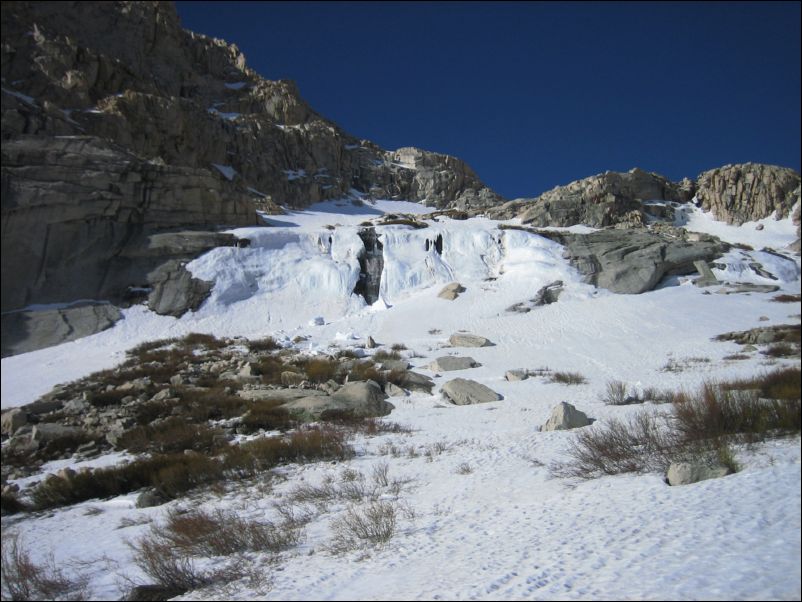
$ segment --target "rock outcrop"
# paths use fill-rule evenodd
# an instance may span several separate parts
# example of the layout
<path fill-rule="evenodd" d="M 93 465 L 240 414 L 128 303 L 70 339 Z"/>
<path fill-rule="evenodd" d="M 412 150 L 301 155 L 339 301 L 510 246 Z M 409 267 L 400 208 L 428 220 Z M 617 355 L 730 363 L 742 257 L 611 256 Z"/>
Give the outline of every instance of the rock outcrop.
<path fill-rule="evenodd" d="M 467 379 L 456 378 L 443 385 L 441 390 L 443 395 L 447 400 L 456 405 L 470 405 L 501 400 L 502 396 L 484 385 L 475 381 Z"/>
<path fill-rule="evenodd" d="M 621 230 L 613 229 L 584 234 L 559 233 L 543 231 L 539 233 L 565 245 L 565 255 L 584 276 L 586 282 L 605 288 L 613 292 L 627 294 L 637 294 L 651 290 L 667 275 L 695 273 L 694 261 L 711 261 L 727 250 L 728 246 L 715 238 L 702 235 L 693 235 L 693 240 L 681 229 L 667 228 L 660 232 L 639 229 Z"/>
<path fill-rule="evenodd" d="M 800 174 L 789 168 L 753 163 L 729 165 L 703 172 L 698 178 L 696 195 L 697 201 L 704 210 L 711 211 L 716 219 L 738 225 L 750 221 L 754 221 L 770 216 L 774 212 L 778 220 L 788 216 L 800 198 Z"/>
<path fill-rule="evenodd" d="M 148 250 L 148 236 L 169 229 L 208 229 L 257 224 L 256 209 L 278 213 L 277 202 L 300 208 L 317 201 L 356 194 L 364 198 L 390 198 L 421 201 L 440 207 L 474 208 L 499 202 L 502 198 L 484 186 L 468 165 L 453 157 L 409 148 L 388 152 L 368 141 L 356 139 L 312 110 L 291 81 L 267 81 L 247 67 L 238 47 L 183 30 L 172 2 L 55 3 L 7 2 L 2 10 L 2 311 L 18 310 L 32 304 L 71 302 L 78 299 L 106 300 L 118 305 L 130 302 L 129 289 L 152 289 L 151 308 L 177 316 L 203 300 L 204 286 L 183 273 L 179 264 L 163 265 L 167 259 L 184 261 L 192 256 L 156 258 Z"/>

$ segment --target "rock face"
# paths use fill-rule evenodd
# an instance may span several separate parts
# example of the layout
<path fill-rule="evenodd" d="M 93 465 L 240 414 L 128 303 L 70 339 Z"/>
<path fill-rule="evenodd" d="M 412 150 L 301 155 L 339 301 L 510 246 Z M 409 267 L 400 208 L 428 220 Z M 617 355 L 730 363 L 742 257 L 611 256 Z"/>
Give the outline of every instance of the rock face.
<path fill-rule="evenodd" d="M 407 148 L 391 152 L 351 136 L 309 108 L 291 81 L 267 81 L 248 68 L 238 47 L 181 29 L 173 3 L 164 2 L 77 3 L 69 6 L 38 2 L 12 2 L 2 5 L 2 312 L 34 304 L 70 302 L 79 299 L 106 300 L 118 305 L 129 303 L 128 289 L 153 288 L 151 307 L 174 316 L 195 307 L 204 296 L 204 285 L 192 280 L 175 264 L 158 269 L 164 263 L 148 252 L 148 236 L 168 230 L 206 229 L 257 224 L 256 208 L 277 213 L 277 203 L 300 207 L 325 199 L 342 198 L 356 190 L 364 197 L 423 201 L 439 207 L 478 207 L 502 201 L 465 163 L 453 157 Z"/>
<path fill-rule="evenodd" d="M 469 405 L 494 401 L 501 400 L 502 396 L 482 384 L 472 380 L 457 378 L 446 383 L 442 388 L 443 395 L 452 403 L 456 405 Z"/>
<path fill-rule="evenodd" d="M 711 237 L 694 241 L 688 240 L 681 230 L 667 229 L 662 232 L 655 232 L 642 229 L 619 230 L 614 229 L 594 232 L 590 234 L 574 234 L 542 232 L 543 235 L 557 240 L 566 247 L 565 253 L 575 267 L 584 275 L 587 282 L 617 293 L 636 294 L 652 290 L 665 275 L 694 273 L 696 269 L 694 262 L 700 260 L 711 261 L 727 249 L 727 245 Z"/>
<path fill-rule="evenodd" d="M 594 227 L 609 226 L 633 218 L 628 214 L 635 212 L 637 222 L 643 222 L 641 201 L 653 200 L 688 202 L 694 193 L 691 182 L 674 183 L 662 176 L 635 168 L 626 173 L 608 172 L 575 181 L 565 186 L 560 186 L 518 206 L 522 223 L 540 227 L 551 226 L 568 226 L 576 224 L 583 224 Z"/>
<path fill-rule="evenodd" d="M 364 245 L 364 252 L 359 256 L 360 270 L 359 278 L 353 293 L 363 296 L 367 304 L 371 305 L 379 299 L 380 287 L 384 261 L 382 252 L 383 247 L 374 228 L 368 228 L 358 231 Z"/>
<path fill-rule="evenodd" d="M 121 316 L 119 309 L 109 304 L 86 304 L 78 306 L 40 311 L 20 311 L 4 315 L 2 321 L 2 357 L 26 352 L 74 340 L 111 327 Z"/>
<path fill-rule="evenodd" d="M 799 200 L 800 174 L 791 169 L 775 166 L 751 163 L 729 165 L 703 172 L 698 178 L 696 196 L 702 208 L 712 212 L 716 219 L 739 225 L 748 221 L 753 221 L 770 216 L 774 211 L 779 219 L 787 216 Z"/>

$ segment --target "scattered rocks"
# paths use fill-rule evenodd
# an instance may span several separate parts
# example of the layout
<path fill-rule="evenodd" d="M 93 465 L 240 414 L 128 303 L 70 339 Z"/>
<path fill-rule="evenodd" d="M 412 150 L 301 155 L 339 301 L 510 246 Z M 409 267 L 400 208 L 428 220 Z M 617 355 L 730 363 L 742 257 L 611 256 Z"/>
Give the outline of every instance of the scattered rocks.
<path fill-rule="evenodd" d="M 571 430 L 569 429 L 579 428 L 590 425 L 592 421 L 586 414 L 576 409 L 572 404 L 566 402 L 562 402 L 553 409 L 549 418 L 546 423 L 542 426 L 541 430 L 544 431 Z"/>
<path fill-rule="evenodd" d="M 147 488 L 138 495 L 135 504 L 136 508 L 148 508 L 162 505 L 170 501 L 170 498 L 166 496 L 158 490 L 154 488 Z"/>
<path fill-rule="evenodd" d="M 480 347 L 493 346 L 494 344 L 487 338 L 477 335 L 466 333 L 455 333 L 450 336 L 449 343 L 453 347 Z"/>
<path fill-rule="evenodd" d="M 501 395 L 495 392 L 484 385 L 472 380 L 457 378 L 443 385 L 441 390 L 444 396 L 452 403 L 456 405 L 469 405 L 481 403 L 486 403 L 503 399 Z"/>
<path fill-rule="evenodd" d="M 537 307 L 550 304 L 557 301 L 564 288 L 563 281 L 557 280 L 540 288 L 533 299 L 529 301 L 517 303 L 507 308 L 507 312 L 526 313 Z"/>
<path fill-rule="evenodd" d="M 669 485 L 674 486 L 690 484 L 704 480 L 726 476 L 733 473 L 733 470 L 729 467 L 718 464 L 710 464 L 698 462 L 680 462 L 678 463 L 672 463 L 669 468 L 666 477 Z"/>
<path fill-rule="evenodd" d="M 777 285 L 765 285 L 750 283 L 741 283 L 729 284 L 729 283 L 715 292 L 719 294 L 728 294 L 757 293 L 770 293 L 778 291 L 781 288 Z"/>

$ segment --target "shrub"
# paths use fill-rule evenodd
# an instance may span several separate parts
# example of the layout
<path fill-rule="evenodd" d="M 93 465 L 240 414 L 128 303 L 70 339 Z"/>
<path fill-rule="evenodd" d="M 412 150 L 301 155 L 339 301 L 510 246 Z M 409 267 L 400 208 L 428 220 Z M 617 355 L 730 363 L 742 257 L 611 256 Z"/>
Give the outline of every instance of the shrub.
<path fill-rule="evenodd" d="M 268 336 L 260 339 L 247 341 L 250 352 L 266 352 L 276 350 L 282 348 L 280 344 L 276 342 L 273 338 Z"/>
<path fill-rule="evenodd" d="M 302 533 L 295 522 L 277 526 L 272 523 L 249 520 L 240 517 L 234 512 L 217 509 L 214 513 L 196 509 L 187 513 L 169 512 L 165 526 L 151 528 L 151 537 L 162 539 L 166 543 L 191 555 L 206 556 L 223 556 L 245 551 L 261 551 L 278 552 L 297 544 Z"/>
<path fill-rule="evenodd" d="M 2 538 L 2 598 L 12 600 L 84 600 L 89 597 L 87 588 L 88 580 L 85 576 L 69 576 L 56 566 L 52 556 L 46 564 L 36 564 L 21 544 L 18 534 L 10 534 L 4 531 Z"/>
<path fill-rule="evenodd" d="M 373 362 L 367 361 L 363 362 L 356 362 L 352 367 L 348 373 L 348 382 L 372 380 L 382 385 L 385 383 L 385 379 L 382 373 L 378 370 Z"/>
<path fill-rule="evenodd" d="M 401 355 L 398 351 L 394 351 L 378 350 L 373 354 L 372 359 L 373 361 L 378 362 L 389 360 L 398 360 L 403 359 Z"/>
<path fill-rule="evenodd" d="M 666 429 L 660 424 L 661 420 L 646 412 L 640 412 L 627 421 L 613 419 L 605 424 L 579 430 L 569 445 L 570 462 L 553 464 L 551 468 L 554 475 L 587 479 L 605 475 L 666 469 L 671 461 L 672 452 L 676 449 L 677 437 L 670 429 Z"/>
<path fill-rule="evenodd" d="M 150 425 L 137 427 L 125 432 L 119 440 L 118 447 L 136 453 L 148 451 L 154 451 L 160 453 L 174 453 L 186 450 L 203 451 L 207 452 L 212 450 L 222 433 L 203 424 L 192 424 L 179 417 L 173 417 Z"/>
<path fill-rule="evenodd" d="M 336 378 L 338 366 L 337 362 L 329 358 L 311 358 L 302 362 L 301 366 L 311 382 L 316 383 L 323 383 Z"/>
<path fill-rule="evenodd" d="M 374 501 L 361 508 L 356 506 L 349 506 L 344 515 L 334 520 L 332 524 L 333 539 L 332 549 L 340 553 L 359 548 L 367 544 L 382 545 L 391 539 L 395 532 L 398 511 L 395 504 L 385 501 Z"/>
<path fill-rule="evenodd" d="M 203 347 L 210 350 L 220 349 L 226 346 L 226 342 L 221 340 L 210 334 L 198 333 L 190 333 L 180 340 L 181 344 L 186 347 Z"/>
<path fill-rule="evenodd" d="M 775 302 L 786 303 L 799 303 L 802 299 L 802 295 L 798 294 L 782 294 L 774 296 L 771 300 Z"/>
<path fill-rule="evenodd" d="M 262 429 L 269 430 L 288 430 L 297 424 L 288 411 L 280 406 L 285 402 L 281 400 L 267 400 L 254 402 L 250 409 L 242 418 L 240 423 L 244 433 L 251 433 Z"/>
<path fill-rule="evenodd" d="M 257 363 L 257 370 L 264 384 L 281 384 L 281 373 L 288 370 L 290 368 L 278 358 L 274 356 L 267 356 L 259 359 Z"/>
<path fill-rule="evenodd" d="M 802 369 L 794 367 L 789 368 L 783 368 L 747 379 L 741 379 L 724 382 L 719 386 L 724 390 L 759 390 L 762 397 L 772 399 L 800 399 L 802 395 Z"/>
<path fill-rule="evenodd" d="M 772 357 L 791 357 L 799 354 L 799 348 L 787 343 L 776 343 L 771 345 L 761 353 L 767 356 Z"/>
<path fill-rule="evenodd" d="M 407 349 L 406 345 L 402 343 L 394 343 L 391 347 L 392 351 L 397 352 L 402 351 Z M 395 359 L 401 359 L 399 358 L 401 357 L 397 358 Z"/>
<path fill-rule="evenodd" d="M 181 400 L 183 408 L 194 420 L 201 421 L 227 419 L 240 416 L 246 411 L 248 404 L 246 400 L 231 392 L 228 385 L 224 386 L 219 383 L 210 388 L 183 387 L 177 388 L 176 393 Z"/>
<path fill-rule="evenodd" d="M 585 384 L 587 382 L 584 376 L 578 373 L 572 372 L 561 372 L 557 371 L 550 374 L 550 381 L 554 383 L 573 385 Z"/>
<path fill-rule="evenodd" d="M 27 505 L 19 499 L 15 493 L 11 492 L 3 492 L 0 496 L 0 511 L 3 516 L 10 515 L 26 511 L 28 510 Z"/>
<path fill-rule="evenodd" d="M 132 394 L 132 391 L 113 389 L 111 390 L 93 391 L 88 393 L 86 396 L 87 401 L 94 407 L 98 408 L 102 408 L 114 405 L 120 405 L 123 398 Z"/>
<path fill-rule="evenodd" d="M 605 397 L 602 400 L 609 405 L 625 405 L 627 402 L 627 387 L 624 382 L 616 380 L 607 381 Z"/>

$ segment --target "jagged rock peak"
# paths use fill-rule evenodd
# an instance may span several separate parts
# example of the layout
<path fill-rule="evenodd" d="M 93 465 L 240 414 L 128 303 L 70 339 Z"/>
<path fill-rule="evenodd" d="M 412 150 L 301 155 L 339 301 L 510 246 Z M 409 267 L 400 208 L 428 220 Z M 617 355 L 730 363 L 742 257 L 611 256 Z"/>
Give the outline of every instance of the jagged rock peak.
<path fill-rule="evenodd" d="M 788 216 L 800 199 L 800 174 L 793 169 L 777 166 L 753 163 L 724 166 L 704 172 L 698 176 L 696 197 L 703 209 L 711 211 L 716 219 L 739 225 L 745 222 L 758 220 L 769 216 L 775 212 L 778 219 Z"/>

